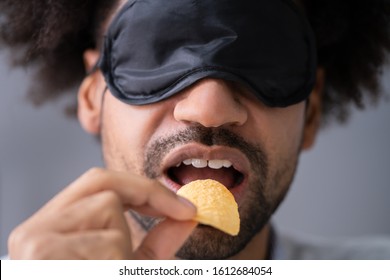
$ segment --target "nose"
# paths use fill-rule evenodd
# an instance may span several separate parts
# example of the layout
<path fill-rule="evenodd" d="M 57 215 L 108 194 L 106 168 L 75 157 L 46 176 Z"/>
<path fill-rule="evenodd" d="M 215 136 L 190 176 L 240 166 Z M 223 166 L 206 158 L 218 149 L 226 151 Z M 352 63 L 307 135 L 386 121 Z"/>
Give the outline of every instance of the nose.
<path fill-rule="evenodd" d="M 205 127 L 218 127 L 230 125 L 238 126 L 242 125 L 247 121 L 248 113 L 245 107 L 240 102 L 239 94 L 227 81 L 216 79 L 207 78 L 198 82 L 184 92 L 182 98 L 176 104 L 174 110 L 174 118 L 178 121 L 180 121 L 199 124 Z"/>

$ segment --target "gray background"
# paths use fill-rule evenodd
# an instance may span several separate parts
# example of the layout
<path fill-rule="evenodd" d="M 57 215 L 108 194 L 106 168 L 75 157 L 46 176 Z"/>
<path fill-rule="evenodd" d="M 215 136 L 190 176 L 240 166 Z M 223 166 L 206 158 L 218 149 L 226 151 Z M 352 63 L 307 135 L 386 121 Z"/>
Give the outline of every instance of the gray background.
<path fill-rule="evenodd" d="M 355 113 L 347 126 L 334 126 L 320 132 L 316 146 L 311 151 L 303 153 L 296 178 L 288 197 L 276 214 L 274 221 L 278 226 L 288 231 L 334 238 L 385 235 L 390 236 L 390 223 L 388 215 L 390 211 L 390 148 L 390 102 L 386 102 L 374 109 Z M 62 112 L 63 100 L 36 109 L 25 100 L 28 73 L 19 70 L 10 71 L 5 62 L 5 55 L 0 53 L 0 83 L 1 87 L 0 102 L 0 255 L 7 252 L 6 242 L 9 232 L 18 224 L 29 216 L 59 191 L 91 166 L 101 166 L 101 155 L 99 146 L 93 138 L 83 132 L 76 120 L 66 119 Z M 388 92 L 390 88 L 389 76 L 390 71 L 384 74 L 384 82 Z"/>

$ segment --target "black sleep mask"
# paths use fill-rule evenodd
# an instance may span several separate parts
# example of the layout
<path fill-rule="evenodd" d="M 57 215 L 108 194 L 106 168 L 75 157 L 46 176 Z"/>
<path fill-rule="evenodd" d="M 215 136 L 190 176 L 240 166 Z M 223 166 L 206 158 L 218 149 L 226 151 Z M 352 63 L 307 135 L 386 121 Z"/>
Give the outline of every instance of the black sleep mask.
<path fill-rule="evenodd" d="M 251 89 L 256 97 L 268 106 L 284 107 L 303 101 L 309 96 L 315 82 L 316 62 L 316 53 L 313 33 L 306 19 L 290 0 L 133 0 L 129 0 L 114 18 L 105 37 L 103 52 L 98 64 L 103 73 L 109 89 L 117 98 L 129 104 L 140 105 L 154 103 L 170 97 L 201 79 L 208 77 L 222 79 L 240 83 Z"/>

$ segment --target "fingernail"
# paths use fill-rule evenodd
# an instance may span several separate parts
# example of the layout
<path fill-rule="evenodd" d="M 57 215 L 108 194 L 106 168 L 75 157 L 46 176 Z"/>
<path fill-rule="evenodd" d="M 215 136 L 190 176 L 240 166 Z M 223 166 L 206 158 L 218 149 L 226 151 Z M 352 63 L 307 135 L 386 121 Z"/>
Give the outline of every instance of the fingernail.
<path fill-rule="evenodd" d="M 185 198 L 180 196 L 178 196 L 178 199 L 184 204 L 188 206 L 189 206 L 195 210 L 196 210 L 196 207 L 192 202 Z"/>

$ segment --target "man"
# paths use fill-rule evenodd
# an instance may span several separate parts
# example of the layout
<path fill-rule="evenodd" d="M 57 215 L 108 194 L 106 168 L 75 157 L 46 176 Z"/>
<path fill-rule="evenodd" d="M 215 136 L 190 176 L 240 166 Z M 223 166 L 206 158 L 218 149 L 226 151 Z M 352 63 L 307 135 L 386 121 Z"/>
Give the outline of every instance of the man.
<path fill-rule="evenodd" d="M 300 152 L 313 145 L 322 113 L 326 116 L 335 111 L 341 119 L 345 116 L 346 105 L 353 101 L 361 106 L 363 100 L 361 87 L 366 87 L 373 98 L 378 94 L 377 75 L 390 44 L 388 35 L 389 9 L 386 1 L 296 1 L 249 1 L 245 6 L 235 1 L 204 1 L 121 1 L 110 3 L 100 2 L 58 1 L 58 5 L 30 3 L 17 5 L 15 1 L 4 1 L 1 5 L 7 27 L 3 29 L 3 40 L 10 45 L 20 45 L 27 49 L 28 63 L 40 61 L 48 93 L 80 78 L 81 56 L 88 75 L 83 77 L 78 96 L 78 117 L 85 131 L 100 136 L 106 169 L 91 169 L 75 181 L 11 234 L 9 241 L 10 258 L 102 259 L 113 258 L 233 258 L 254 259 L 275 258 L 275 235 L 268 221 L 287 192 L 293 178 Z M 197 225 L 191 221 L 196 212 L 194 206 L 173 194 L 186 182 L 210 177 L 229 187 L 239 206 L 242 229 L 237 237 L 231 237 L 211 228 Z"/>

